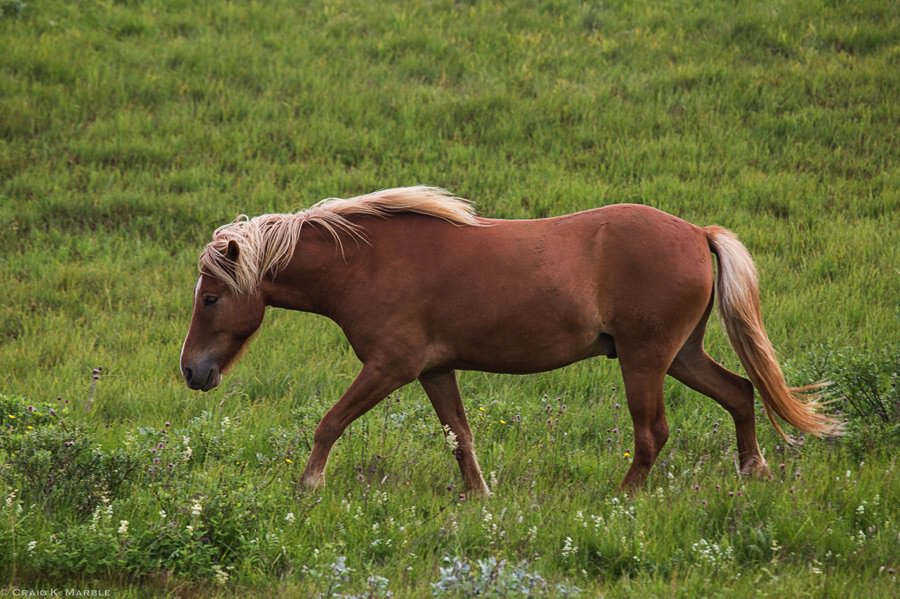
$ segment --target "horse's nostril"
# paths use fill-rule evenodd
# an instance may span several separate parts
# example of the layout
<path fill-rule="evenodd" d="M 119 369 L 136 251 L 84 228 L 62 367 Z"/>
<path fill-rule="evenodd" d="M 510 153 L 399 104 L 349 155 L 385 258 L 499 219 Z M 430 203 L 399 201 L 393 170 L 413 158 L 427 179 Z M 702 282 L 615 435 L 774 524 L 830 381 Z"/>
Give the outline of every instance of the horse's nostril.
<path fill-rule="evenodd" d="M 191 382 L 192 378 L 192 371 L 190 368 L 186 367 L 184 369 L 184 376 L 187 382 Z"/>

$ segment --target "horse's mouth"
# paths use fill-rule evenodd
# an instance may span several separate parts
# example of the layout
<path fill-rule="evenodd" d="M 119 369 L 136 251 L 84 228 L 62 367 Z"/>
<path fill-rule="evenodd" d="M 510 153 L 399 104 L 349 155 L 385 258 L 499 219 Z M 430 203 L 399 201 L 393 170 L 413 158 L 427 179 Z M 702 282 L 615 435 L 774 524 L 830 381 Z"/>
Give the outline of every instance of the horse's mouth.
<path fill-rule="evenodd" d="M 195 377 L 193 371 L 189 368 L 185 368 L 184 374 L 186 382 L 189 388 L 195 391 L 209 391 L 217 386 L 221 380 L 221 371 L 217 368 L 213 367 L 208 370 L 206 379 L 201 381 L 200 377 Z"/>
<path fill-rule="evenodd" d="M 206 381 L 200 389 L 204 392 L 209 391 L 218 386 L 221 380 L 221 375 L 220 371 L 216 368 L 211 368 Z"/>

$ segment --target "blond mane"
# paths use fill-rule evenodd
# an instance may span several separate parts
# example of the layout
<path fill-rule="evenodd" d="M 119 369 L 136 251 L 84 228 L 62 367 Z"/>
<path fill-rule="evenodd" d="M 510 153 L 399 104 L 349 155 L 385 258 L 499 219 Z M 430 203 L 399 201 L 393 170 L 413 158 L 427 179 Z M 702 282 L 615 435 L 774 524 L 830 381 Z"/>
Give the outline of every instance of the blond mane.
<path fill-rule="evenodd" d="M 297 246 L 302 227 L 308 223 L 321 227 L 333 237 L 339 249 L 343 252 L 341 233 L 365 242 L 365 230 L 347 218 L 356 215 L 384 217 L 401 213 L 414 213 L 434 217 L 458 225 L 480 226 L 480 222 L 471 203 L 440 188 L 424 186 L 387 189 L 347 199 L 333 198 L 320 201 L 308 209 L 288 214 L 267 214 L 249 218 L 244 214 L 231 223 L 218 228 L 198 259 L 200 272 L 221 279 L 234 293 L 243 294 L 254 291 L 266 275 L 276 273 L 289 263 Z M 237 252 L 236 260 L 229 256 L 229 246 L 233 243 Z"/>

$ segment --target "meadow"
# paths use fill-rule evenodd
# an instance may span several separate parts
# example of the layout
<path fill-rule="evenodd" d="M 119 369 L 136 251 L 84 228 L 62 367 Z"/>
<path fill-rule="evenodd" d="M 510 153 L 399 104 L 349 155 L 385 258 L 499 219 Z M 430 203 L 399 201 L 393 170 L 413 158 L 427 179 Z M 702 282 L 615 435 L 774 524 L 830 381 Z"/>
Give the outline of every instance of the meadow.
<path fill-rule="evenodd" d="M 479 0 L 251 2 L 0 0 L 0 280 L 0 588 L 8 595 L 64 589 L 110 590 L 111 596 L 458 597 L 896 597 L 900 549 L 900 475 L 897 471 L 900 341 L 900 9 L 890 0 L 638 1 Z M 350 427 L 332 453 L 323 491 L 294 493 L 318 421 L 360 367 L 338 327 L 317 316 L 271 310 L 250 350 L 217 390 L 203 395 L 186 389 L 177 361 L 188 323 L 199 253 L 216 227 L 240 215 L 299 210 L 321 199 L 410 184 L 438 185 L 474 201 L 481 215 L 508 218 L 542 217 L 619 202 L 647 203 L 701 225 L 718 224 L 736 231 L 758 263 L 765 323 L 792 385 L 828 379 L 834 407 L 849 423 L 845 437 L 784 444 L 759 410 L 759 438 L 774 479 L 750 480 L 737 476 L 733 423 L 713 401 L 669 380 L 666 387 L 670 439 L 642 492 L 629 496 L 616 488 L 631 460 L 631 426 L 616 362 L 600 358 L 529 378 L 460 372 L 460 383 L 492 498 L 465 501 L 455 461 L 422 389 L 404 387 Z M 720 327 L 712 320 L 706 348 L 719 362 L 742 371 Z"/>

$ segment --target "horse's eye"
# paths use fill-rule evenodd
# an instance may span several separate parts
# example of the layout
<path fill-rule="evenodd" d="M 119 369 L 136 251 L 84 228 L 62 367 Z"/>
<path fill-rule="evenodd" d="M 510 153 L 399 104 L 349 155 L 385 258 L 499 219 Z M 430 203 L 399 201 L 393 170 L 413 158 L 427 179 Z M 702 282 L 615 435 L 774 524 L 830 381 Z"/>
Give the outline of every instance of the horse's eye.
<path fill-rule="evenodd" d="M 210 306 L 216 304 L 219 298 L 216 296 L 211 295 L 207 295 L 203 297 L 203 301 L 205 306 Z"/>

